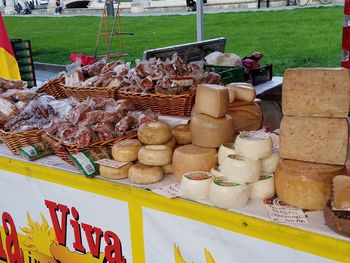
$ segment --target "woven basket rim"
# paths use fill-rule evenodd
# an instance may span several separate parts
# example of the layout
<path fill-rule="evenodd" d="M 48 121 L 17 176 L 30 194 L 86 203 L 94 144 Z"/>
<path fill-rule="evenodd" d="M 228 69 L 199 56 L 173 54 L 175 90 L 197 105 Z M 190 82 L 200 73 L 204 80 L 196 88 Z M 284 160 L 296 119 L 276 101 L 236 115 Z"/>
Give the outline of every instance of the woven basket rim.
<path fill-rule="evenodd" d="M 63 85 L 63 87 L 62 88 L 66 90 L 71 90 L 80 91 L 84 90 L 93 91 L 97 90 L 104 91 L 110 91 L 118 89 L 118 87 L 114 86 L 116 87 L 74 87 Z"/>
<path fill-rule="evenodd" d="M 129 91 L 125 91 L 119 90 L 119 94 L 135 96 L 144 97 L 164 98 L 185 98 L 194 96 L 196 92 L 196 90 L 193 91 L 189 93 L 181 94 L 177 95 L 167 94 L 161 94 L 147 93 L 143 94 L 143 93 Z"/>
<path fill-rule="evenodd" d="M 42 133 L 43 131 L 43 130 L 36 128 L 34 129 L 23 131 L 11 131 L 7 132 L 2 129 L 0 129 L 0 133 L 6 135 L 19 135 L 17 134 L 25 135 L 33 133 Z"/>

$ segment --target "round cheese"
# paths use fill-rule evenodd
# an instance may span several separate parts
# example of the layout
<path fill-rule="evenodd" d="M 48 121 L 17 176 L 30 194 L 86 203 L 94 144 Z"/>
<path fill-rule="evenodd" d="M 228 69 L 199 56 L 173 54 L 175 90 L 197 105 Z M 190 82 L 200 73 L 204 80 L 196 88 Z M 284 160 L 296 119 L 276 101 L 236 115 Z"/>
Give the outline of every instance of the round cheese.
<path fill-rule="evenodd" d="M 133 166 L 133 163 L 131 162 L 127 164 L 118 168 L 108 167 L 110 166 L 100 165 L 99 167 L 100 175 L 105 178 L 112 179 L 120 179 L 127 178 L 129 169 Z"/>
<path fill-rule="evenodd" d="M 246 183 L 238 184 L 230 181 L 224 178 L 218 178 L 214 179 L 210 186 L 209 191 L 209 201 L 214 205 L 221 208 L 227 209 L 231 209 L 240 208 L 246 205 L 248 201 L 249 197 L 249 187 Z"/>
<path fill-rule="evenodd" d="M 172 131 L 178 145 L 182 145 L 191 144 L 192 142 L 190 127 L 190 124 L 181 124 L 174 127 L 173 127 Z"/>
<path fill-rule="evenodd" d="M 254 182 L 258 180 L 261 174 L 261 164 L 260 160 L 256 159 L 250 159 L 246 157 L 238 155 L 230 155 L 224 159 L 220 169 L 222 173 L 228 180 L 239 183 L 248 182 Z"/>
<path fill-rule="evenodd" d="M 172 164 L 169 164 L 162 166 L 163 174 L 165 175 L 169 174 L 173 174 L 173 168 Z"/>
<path fill-rule="evenodd" d="M 188 172 L 195 171 L 202 171 L 209 172 L 213 166 L 217 165 L 217 152 L 215 148 L 208 148 L 200 147 L 193 145 L 185 145 L 179 147 L 175 149 L 173 156 L 172 162 L 174 171 L 174 175 L 176 176 L 177 180 L 181 181 L 183 175 Z"/>
<path fill-rule="evenodd" d="M 166 165 L 171 163 L 172 157 L 172 151 L 170 147 L 163 145 L 148 145 L 141 147 L 138 153 L 138 156 L 139 162 L 145 165 L 156 166 L 161 166 Z"/>
<path fill-rule="evenodd" d="M 276 192 L 281 201 L 287 204 L 304 209 L 313 210 L 319 210 L 324 208 L 330 196 L 332 187 L 332 180 L 336 175 L 343 174 L 347 171 L 344 166 L 320 164 L 314 163 L 290 160 L 281 160 L 275 172 L 275 182 Z"/>
<path fill-rule="evenodd" d="M 124 162 L 136 161 L 138 158 L 138 152 L 142 145 L 139 140 L 135 139 L 127 139 L 113 145 L 112 148 L 112 153 L 113 159 L 117 161 Z"/>
<path fill-rule="evenodd" d="M 226 86 L 229 89 L 233 89 L 234 91 L 235 96 L 235 100 L 250 102 L 254 101 L 254 100 L 256 96 L 256 92 L 254 88 L 251 84 L 245 83 L 244 84 L 240 83 L 231 83 Z"/>
<path fill-rule="evenodd" d="M 233 121 L 234 129 L 234 131 L 237 135 L 239 132 L 248 131 L 255 131 L 261 129 L 263 121 L 263 115 L 262 110 L 260 106 L 254 103 L 250 104 L 249 104 L 238 106 L 232 106 L 235 104 L 231 104 L 227 113 L 228 114 L 232 117 Z"/>
<path fill-rule="evenodd" d="M 210 184 L 211 184 L 213 178 L 211 174 L 207 172 L 196 171 L 194 172 L 184 173 L 181 183 L 181 187 L 183 194 L 184 197 L 193 200 L 204 200 L 208 198 Z"/>
<path fill-rule="evenodd" d="M 164 122 L 156 121 L 151 121 L 141 125 L 138 130 L 138 138 L 143 144 L 154 145 L 162 144 L 167 142 L 171 139 L 172 135 L 172 133 L 170 125 Z"/>
<path fill-rule="evenodd" d="M 250 199 L 261 200 L 262 200 L 266 198 L 270 198 L 274 196 L 275 194 L 274 178 L 271 173 L 271 175 L 261 176 L 258 181 L 251 183 L 250 184 Z"/>
<path fill-rule="evenodd" d="M 172 137 L 171 139 L 164 144 L 162 144 L 171 148 L 173 151 L 176 147 L 176 141 L 175 137 Z"/>
<path fill-rule="evenodd" d="M 222 165 L 223 161 L 226 157 L 230 155 L 235 154 L 237 153 L 235 149 L 234 143 L 225 143 L 221 145 L 218 151 L 218 161 L 219 165 Z"/>
<path fill-rule="evenodd" d="M 139 163 L 134 165 L 129 169 L 128 178 L 131 183 L 140 184 L 150 184 L 158 182 L 162 180 L 163 178 L 163 171 L 161 167 L 155 166 L 149 166 Z"/>
<path fill-rule="evenodd" d="M 199 114 L 192 117 L 191 124 L 191 128 L 192 144 L 203 147 L 214 147 L 218 148 L 222 144 L 228 142 L 232 142 L 234 133 L 233 132 L 233 123 L 232 119 L 228 114 L 223 118 L 214 118 L 204 114 Z"/>
<path fill-rule="evenodd" d="M 222 177 L 223 175 L 221 171 L 221 169 L 219 165 L 217 165 L 213 167 L 210 171 L 210 172 L 215 178 Z"/>
<path fill-rule="evenodd" d="M 255 132 L 243 132 L 238 135 L 235 142 L 235 148 L 238 154 L 252 159 L 261 159 L 269 157 L 272 153 L 272 147 L 273 147 L 271 138 L 268 133 L 261 131 L 257 131 Z"/>
<path fill-rule="evenodd" d="M 269 157 L 262 159 L 261 158 L 262 169 L 262 173 L 265 174 L 269 174 L 274 173 L 280 160 L 279 148 L 274 148 L 272 153 Z"/>

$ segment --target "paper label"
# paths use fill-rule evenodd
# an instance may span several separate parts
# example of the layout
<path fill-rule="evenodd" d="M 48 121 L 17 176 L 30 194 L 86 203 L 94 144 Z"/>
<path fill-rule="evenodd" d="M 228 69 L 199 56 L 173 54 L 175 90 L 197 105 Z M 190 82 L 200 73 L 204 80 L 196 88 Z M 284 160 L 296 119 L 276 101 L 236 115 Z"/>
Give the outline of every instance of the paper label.
<path fill-rule="evenodd" d="M 114 168 L 119 168 L 123 166 L 124 166 L 130 162 L 120 162 L 110 159 L 100 159 L 102 160 L 95 161 L 95 163 L 106 166 Z"/>
<path fill-rule="evenodd" d="M 265 207 L 266 207 L 272 220 L 279 223 L 297 223 L 306 224 L 309 222 L 308 221 L 305 214 L 302 209 L 301 209 L 294 207 L 275 204 L 266 204 L 265 202 Z"/>
<path fill-rule="evenodd" d="M 214 180 L 214 183 L 220 186 L 230 187 L 239 186 L 240 184 L 229 181 L 225 179 L 219 178 L 218 178 Z"/>
<path fill-rule="evenodd" d="M 80 152 L 71 156 L 73 159 L 85 176 L 90 176 L 95 174 L 96 172 L 96 170 L 93 161 L 89 158 L 87 157 L 85 152 Z"/>
<path fill-rule="evenodd" d="M 39 154 L 33 146 L 29 145 L 25 147 L 20 148 L 25 152 L 25 153 L 32 157 L 35 156 L 39 155 Z"/>
<path fill-rule="evenodd" d="M 176 183 L 174 184 L 173 184 L 159 188 L 158 188 L 151 190 L 153 192 L 160 195 L 165 197 L 169 199 L 178 197 L 179 196 L 182 194 L 181 188 L 181 184 L 180 183 Z"/>
<path fill-rule="evenodd" d="M 193 172 L 192 173 L 188 173 L 184 175 L 187 179 L 192 180 L 206 180 L 212 177 L 211 176 L 211 175 L 207 173 Z"/>

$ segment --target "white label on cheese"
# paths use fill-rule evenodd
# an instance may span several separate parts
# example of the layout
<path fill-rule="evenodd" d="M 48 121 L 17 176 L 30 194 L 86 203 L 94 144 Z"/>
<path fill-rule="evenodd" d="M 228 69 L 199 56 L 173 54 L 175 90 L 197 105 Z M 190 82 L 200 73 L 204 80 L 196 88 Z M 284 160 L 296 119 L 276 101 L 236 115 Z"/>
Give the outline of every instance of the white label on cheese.
<path fill-rule="evenodd" d="M 130 162 L 120 162 L 110 159 L 100 159 L 102 160 L 95 161 L 95 163 L 106 166 L 114 168 L 119 168 L 123 166 L 124 166 Z"/>
<path fill-rule="evenodd" d="M 276 222 L 281 223 L 295 223 L 306 224 L 309 222 L 308 221 L 305 214 L 302 209 L 294 207 L 282 205 L 279 205 L 275 203 L 271 204 L 266 204 L 265 202 L 265 206 L 269 213 L 271 219 Z"/>
<path fill-rule="evenodd" d="M 169 199 L 178 197 L 178 196 L 182 195 L 181 186 L 181 184 L 180 183 L 177 183 L 173 184 L 159 188 L 154 189 L 150 190 L 155 193 L 165 197 Z"/>

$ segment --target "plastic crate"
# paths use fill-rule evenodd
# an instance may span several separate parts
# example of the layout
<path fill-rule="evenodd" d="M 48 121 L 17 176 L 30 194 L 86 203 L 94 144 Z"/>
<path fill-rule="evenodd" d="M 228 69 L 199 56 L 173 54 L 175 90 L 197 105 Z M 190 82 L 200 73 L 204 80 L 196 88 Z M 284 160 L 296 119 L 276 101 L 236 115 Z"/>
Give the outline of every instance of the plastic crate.
<path fill-rule="evenodd" d="M 272 72 L 272 64 L 271 64 L 260 67 L 259 69 L 254 70 L 249 73 L 245 75 L 245 79 L 254 86 L 271 80 L 273 75 Z"/>
<path fill-rule="evenodd" d="M 226 85 L 227 84 L 234 82 L 241 82 L 245 81 L 245 77 L 244 72 L 242 67 L 236 67 L 222 66 L 206 65 L 205 69 L 208 71 L 214 72 L 219 74 L 221 77 L 221 82 Z"/>

